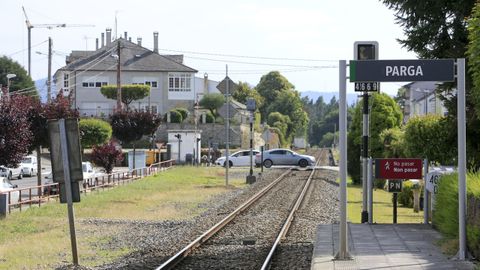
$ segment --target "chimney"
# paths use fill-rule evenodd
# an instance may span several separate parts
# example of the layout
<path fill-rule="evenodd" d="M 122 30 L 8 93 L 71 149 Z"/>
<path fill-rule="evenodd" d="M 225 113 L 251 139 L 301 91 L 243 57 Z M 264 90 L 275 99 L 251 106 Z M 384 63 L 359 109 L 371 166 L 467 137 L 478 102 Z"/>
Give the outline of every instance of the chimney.
<path fill-rule="evenodd" d="M 99 48 L 99 40 L 100 39 L 96 38 L 96 50 L 100 49 Z"/>
<path fill-rule="evenodd" d="M 105 45 L 105 33 L 102 32 L 101 35 L 101 47 L 103 48 Z"/>
<path fill-rule="evenodd" d="M 106 45 L 108 46 L 110 45 L 112 40 L 111 39 L 111 33 L 112 29 L 111 28 L 107 28 L 106 31 Z"/>
<path fill-rule="evenodd" d="M 156 30 L 153 34 L 154 38 L 154 47 L 153 51 L 156 53 L 158 53 L 158 33 Z"/>
<path fill-rule="evenodd" d="M 127 36 L 127 32 L 125 30 L 124 35 L 125 40 L 128 40 Z"/>
<path fill-rule="evenodd" d="M 140 46 L 142 46 L 142 39 L 143 38 L 139 37 L 137 39 L 137 44 Z"/>
<path fill-rule="evenodd" d="M 203 93 L 205 94 L 209 94 L 208 83 L 208 73 L 204 73 L 204 88 Z"/>
<path fill-rule="evenodd" d="M 132 42 L 132 38 L 130 37 L 128 38 L 129 42 Z"/>

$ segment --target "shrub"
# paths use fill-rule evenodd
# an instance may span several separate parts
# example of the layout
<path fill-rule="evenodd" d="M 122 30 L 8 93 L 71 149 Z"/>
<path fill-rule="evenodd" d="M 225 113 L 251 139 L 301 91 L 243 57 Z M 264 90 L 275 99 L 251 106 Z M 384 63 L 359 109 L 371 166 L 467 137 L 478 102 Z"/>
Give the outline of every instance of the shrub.
<path fill-rule="evenodd" d="M 110 139 L 112 135 L 112 128 L 108 122 L 98 119 L 90 118 L 85 119 L 81 119 L 79 122 L 79 129 L 81 136 L 81 143 L 82 147 L 86 148 L 90 148 L 94 145 L 98 145 L 106 143 Z"/>
<path fill-rule="evenodd" d="M 209 110 L 208 113 L 207 111 L 205 115 L 206 117 L 206 123 L 213 123 L 215 122 L 215 118 L 211 112 Z"/>
<path fill-rule="evenodd" d="M 403 206 L 405 207 L 409 207 L 409 208 L 413 207 L 413 194 L 412 183 L 409 181 L 403 181 L 402 192 L 399 193 L 397 199 L 398 197 L 398 203 Z"/>
<path fill-rule="evenodd" d="M 444 234 L 450 237 L 458 237 L 458 174 L 443 175 L 440 179 L 437 191 L 433 215 L 433 221 L 435 226 Z M 467 243 L 469 250 L 477 256 L 480 256 L 480 231 L 478 227 L 480 220 L 480 215 L 474 211 L 475 207 L 469 208 L 467 210 Z M 474 201 L 477 202 L 480 200 L 480 174 L 467 174 L 467 196 L 470 202 Z"/>
<path fill-rule="evenodd" d="M 186 118 L 187 120 L 188 114 L 189 116 L 189 111 L 185 108 L 176 108 L 174 109 L 182 115 L 182 120 L 183 122 Z"/>
<path fill-rule="evenodd" d="M 122 161 L 123 157 L 122 152 L 111 140 L 109 143 L 99 146 L 94 146 L 92 152 L 91 157 L 91 161 L 96 165 L 104 168 L 107 174 L 111 173 L 115 164 L 118 162 Z"/>
<path fill-rule="evenodd" d="M 180 123 L 184 120 L 181 113 L 174 109 L 169 111 L 170 115 L 170 122 L 173 123 Z M 166 123 L 168 118 L 168 113 L 166 113 L 164 119 Z"/>

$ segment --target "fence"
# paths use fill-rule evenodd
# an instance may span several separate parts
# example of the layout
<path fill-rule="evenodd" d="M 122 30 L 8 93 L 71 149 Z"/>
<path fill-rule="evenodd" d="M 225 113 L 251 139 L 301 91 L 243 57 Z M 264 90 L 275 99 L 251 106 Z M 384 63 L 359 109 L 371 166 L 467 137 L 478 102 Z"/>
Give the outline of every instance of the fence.
<path fill-rule="evenodd" d="M 148 167 L 140 168 L 126 172 L 119 172 L 83 180 L 83 188 L 81 191 L 85 196 L 91 191 L 114 187 L 128 183 L 156 173 L 163 170 L 170 168 L 175 164 L 175 160 L 169 160 L 152 164 Z M 51 200 L 58 201 L 59 182 L 37 186 L 24 188 L 19 188 L 5 192 L 0 192 L 0 194 L 8 194 L 8 213 L 11 213 L 12 209 L 18 208 L 21 212 L 23 207 L 35 205 L 40 206 L 45 203 L 49 202 Z M 25 199 L 21 197 L 27 197 Z"/>

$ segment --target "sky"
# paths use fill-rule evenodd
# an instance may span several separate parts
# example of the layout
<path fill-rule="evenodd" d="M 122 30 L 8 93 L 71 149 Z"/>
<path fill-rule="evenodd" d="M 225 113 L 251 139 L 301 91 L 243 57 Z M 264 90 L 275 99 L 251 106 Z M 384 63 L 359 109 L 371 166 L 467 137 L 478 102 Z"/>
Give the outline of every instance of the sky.
<path fill-rule="evenodd" d="M 0 54 L 12 58 L 27 69 L 28 64 L 27 43 L 27 31 L 22 5 L 31 24 L 67 24 L 66 28 L 51 29 L 36 27 L 32 28 L 32 78 L 36 80 L 47 77 L 48 36 L 53 40 L 52 74 L 59 68 L 65 65 L 65 57 L 73 50 L 95 50 L 95 38 L 99 38 L 106 28 L 112 28 L 120 36 L 126 31 L 135 43 L 140 36 L 144 47 L 153 49 L 153 31 L 159 31 L 159 53 L 164 54 L 184 54 L 184 64 L 198 70 L 198 78 L 207 73 L 210 79 L 220 81 L 225 77 L 227 66 L 229 77 L 235 81 L 247 82 L 253 86 L 257 84 L 262 76 L 273 70 L 277 70 L 291 82 L 298 91 L 338 92 L 338 60 L 353 60 L 353 45 L 355 41 L 379 41 L 379 59 L 416 59 L 416 55 L 402 47 L 396 40 L 404 38 L 402 29 L 395 21 L 394 13 L 378 0 L 298 0 L 294 1 L 280 0 L 245 0 L 239 1 L 205 0 L 201 1 L 191 0 L 162 1 L 86 0 L 78 1 L 56 0 L 41 0 L 12 1 L 2 0 L 0 4 L 1 35 Z M 403 83 L 382 83 L 380 90 L 394 96 Z M 353 83 L 347 83 L 348 92 L 353 92 Z"/>

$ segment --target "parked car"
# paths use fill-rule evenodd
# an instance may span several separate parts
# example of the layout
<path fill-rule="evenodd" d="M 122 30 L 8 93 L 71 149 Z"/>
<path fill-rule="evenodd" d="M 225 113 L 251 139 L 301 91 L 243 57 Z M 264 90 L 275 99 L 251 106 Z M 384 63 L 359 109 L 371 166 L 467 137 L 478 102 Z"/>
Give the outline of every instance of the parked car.
<path fill-rule="evenodd" d="M 9 179 L 4 177 L 0 177 L 0 193 L 9 193 L 10 195 L 10 203 L 14 203 L 19 201 L 19 191 L 14 191 L 14 189 L 18 187 L 18 186 L 11 183 Z"/>
<path fill-rule="evenodd" d="M 0 175 L 1 177 L 5 177 L 9 180 L 12 180 L 13 178 L 22 179 L 23 175 L 22 176 L 22 171 L 21 167 L 13 168 L 6 167 L 2 165 L 1 167 L 0 165 Z"/>
<path fill-rule="evenodd" d="M 82 162 L 82 166 L 83 178 L 84 181 L 90 179 L 101 176 L 103 173 L 95 171 L 91 163 L 89 162 Z M 50 195 L 59 193 L 58 192 L 57 187 L 57 185 L 53 185 L 45 187 L 44 188 L 43 192 L 46 196 L 46 194 L 50 194 Z M 46 182 L 43 184 L 48 185 L 53 183 L 53 173 L 51 173 L 46 176 L 45 175 Z M 88 185 L 91 185 L 90 181 Z"/>
<path fill-rule="evenodd" d="M 236 166 L 249 166 L 250 164 L 250 150 L 242 150 L 234 153 L 229 156 L 229 167 Z M 227 157 L 223 156 L 218 158 L 214 163 L 221 166 L 225 166 L 226 158 Z M 255 159 L 255 156 L 260 153 L 258 150 L 253 150 L 253 159 Z"/>
<path fill-rule="evenodd" d="M 29 156 L 24 157 L 24 159 L 22 160 L 20 165 L 22 173 L 22 176 L 30 176 L 30 177 L 35 175 L 38 173 L 37 166 L 37 158 L 34 156 L 29 155 Z"/>
<path fill-rule="evenodd" d="M 303 168 L 310 166 L 314 166 L 316 161 L 314 157 L 312 156 L 299 154 L 291 150 L 287 149 L 272 149 L 267 151 L 264 151 L 263 156 L 263 161 L 261 161 L 261 154 L 257 154 L 255 158 L 255 164 L 259 167 L 262 163 L 266 168 L 270 168 L 273 165 L 282 165 L 299 166 Z"/>

